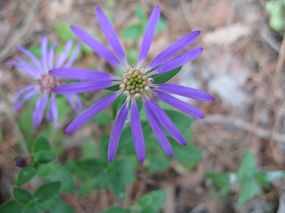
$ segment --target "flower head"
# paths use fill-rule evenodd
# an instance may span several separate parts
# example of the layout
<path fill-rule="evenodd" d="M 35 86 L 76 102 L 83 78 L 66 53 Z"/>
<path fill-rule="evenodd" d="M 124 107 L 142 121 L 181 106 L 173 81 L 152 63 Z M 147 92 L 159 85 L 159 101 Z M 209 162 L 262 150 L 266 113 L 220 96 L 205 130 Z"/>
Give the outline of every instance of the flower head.
<path fill-rule="evenodd" d="M 125 94 L 126 100 L 118 114 L 109 140 L 108 153 L 108 159 L 110 162 L 114 159 L 122 131 L 129 113 L 130 119 L 130 124 L 135 148 L 139 161 L 143 163 L 145 156 L 145 152 L 144 139 L 140 119 L 140 114 L 136 100 L 141 99 L 149 122 L 161 146 L 169 156 L 173 156 L 173 151 L 163 129 L 164 128 L 176 141 L 182 145 L 186 145 L 186 141 L 179 130 L 156 101 L 158 99 L 189 115 L 198 118 L 203 118 L 203 113 L 197 108 L 172 96 L 169 93 L 204 101 L 213 101 L 214 97 L 207 93 L 199 90 L 178 85 L 165 83 L 161 84 L 154 81 L 154 76 L 160 74 L 168 72 L 196 58 L 202 53 L 203 49 L 200 47 L 189 50 L 175 57 L 178 53 L 193 42 L 199 35 L 201 31 L 195 31 L 187 34 L 169 46 L 156 56 L 147 66 L 143 66 L 143 63 L 148 54 L 159 18 L 160 14 L 160 8 L 156 5 L 150 17 L 143 37 L 137 65 L 129 65 L 124 51 L 116 33 L 103 11 L 98 7 L 96 10 L 97 17 L 102 30 L 113 50 L 113 52 L 82 29 L 78 27 L 72 26 L 71 29 L 78 39 L 89 46 L 100 56 L 113 65 L 123 70 L 123 76 L 114 76 L 110 74 L 94 70 L 80 69 L 75 68 L 67 69 L 55 69 L 50 72 L 54 76 L 85 81 L 55 87 L 53 91 L 58 93 L 67 94 L 71 92 L 77 92 L 75 93 L 94 91 L 108 88 L 115 85 L 120 86 L 118 90 L 99 101 L 87 109 L 68 125 L 65 131 L 69 135 L 81 127 L 93 117 L 112 103 L 120 94 Z"/>
<path fill-rule="evenodd" d="M 19 168 L 23 168 L 29 166 L 29 163 L 27 158 L 25 157 L 19 157 L 16 161 L 16 166 L 21 167 Z"/>
<path fill-rule="evenodd" d="M 13 61 L 7 62 L 23 70 L 26 74 L 30 76 L 35 80 L 34 84 L 27 86 L 22 89 L 17 93 L 15 98 L 14 107 L 15 111 L 20 110 L 25 102 L 39 94 L 40 96 L 36 103 L 36 105 L 33 113 L 33 117 L 34 127 L 38 128 L 43 118 L 46 106 L 49 105 L 48 114 L 48 121 L 50 122 L 54 121 L 57 128 L 58 126 L 58 111 L 56 98 L 56 94 L 52 90 L 57 86 L 61 85 L 61 81 L 56 77 L 52 76 L 49 72 L 52 68 L 69 67 L 72 65 L 78 55 L 80 49 L 79 45 L 77 45 L 72 56 L 68 59 L 73 43 L 72 41 L 67 42 L 63 51 L 55 61 L 54 56 L 54 50 L 56 46 L 56 42 L 52 44 L 48 51 L 48 42 L 47 37 L 43 37 L 41 45 L 41 52 L 42 56 L 41 60 L 40 60 L 28 50 L 20 46 L 17 47 L 17 49 L 26 55 L 30 60 L 32 64 L 18 57 Z M 77 94 L 65 94 L 64 96 L 71 106 L 75 111 L 79 111 L 81 108 L 81 100 Z"/>

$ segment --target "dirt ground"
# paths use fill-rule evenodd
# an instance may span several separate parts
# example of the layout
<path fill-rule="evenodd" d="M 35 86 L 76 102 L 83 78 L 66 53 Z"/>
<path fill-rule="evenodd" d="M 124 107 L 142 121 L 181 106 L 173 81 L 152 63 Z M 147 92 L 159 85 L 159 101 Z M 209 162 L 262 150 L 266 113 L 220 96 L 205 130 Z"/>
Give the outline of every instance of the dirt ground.
<path fill-rule="evenodd" d="M 134 15 L 134 3 L 139 4 L 148 15 L 155 5 L 160 5 L 163 19 L 167 21 L 168 29 L 155 38 L 149 57 L 151 58 L 167 45 L 188 32 L 199 28 L 203 33 L 195 45 L 204 47 L 204 53 L 190 65 L 185 65 L 175 80 L 181 84 L 205 90 L 214 95 L 216 99 L 213 103 L 195 103 L 207 115 L 201 120 L 195 120 L 193 143 L 202 150 L 203 159 L 192 174 L 184 171 L 180 174 L 174 163 L 171 170 L 163 174 L 148 177 L 147 183 L 141 179 L 128 188 L 128 197 L 123 205 L 127 206 L 133 202 L 132 191 L 137 190 L 143 191 L 147 188 L 163 187 L 167 193 L 167 201 L 163 213 L 243 213 L 254 212 L 263 213 L 276 212 L 281 213 L 285 211 L 281 206 L 285 205 L 284 180 L 271 184 L 268 190 L 264 190 L 262 195 L 252 200 L 242 207 L 237 207 L 234 202 L 237 196 L 235 187 L 227 198 L 218 198 L 210 193 L 210 185 L 205 178 L 206 171 L 236 172 L 239 166 L 240 160 L 246 150 L 250 150 L 256 156 L 258 168 L 264 170 L 284 170 L 285 160 L 285 93 L 285 44 L 284 35 L 271 30 L 268 24 L 268 14 L 265 9 L 265 0 L 150 0 L 132 1 L 116 1 L 116 6 L 111 10 L 117 16 L 113 23 L 117 31 L 121 32 L 125 24 L 137 21 Z M 39 43 L 43 34 L 49 35 L 49 39 L 55 38 L 54 26 L 56 22 L 66 22 L 75 24 L 96 34 L 99 30 L 94 11 L 96 6 L 106 7 L 105 1 L 87 0 L 30 0 L 24 1 L 0 0 L 0 84 L 1 88 L 0 99 L 0 124 L 3 137 L 0 146 L 0 203 L 10 198 L 17 171 L 11 156 L 15 156 L 20 152 L 16 145 L 20 135 L 15 124 L 17 117 L 10 109 L 16 92 L 29 81 L 24 75 L 14 72 L 12 67 L 6 64 L 7 60 L 12 59 L 16 53 L 16 45 L 30 46 Z M 65 200 L 79 213 L 98 212 L 119 202 L 109 191 L 100 191 L 78 198 L 74 195 L 64 195 Z M 81 67 L 93 62 L 89 55 L 81 61 Z M 106 65 L 99 60 L 102 67 Z M 128 47 L 127 41 L 123 46 Z M 73 147 L 69 147 L 71 153 Z"/>

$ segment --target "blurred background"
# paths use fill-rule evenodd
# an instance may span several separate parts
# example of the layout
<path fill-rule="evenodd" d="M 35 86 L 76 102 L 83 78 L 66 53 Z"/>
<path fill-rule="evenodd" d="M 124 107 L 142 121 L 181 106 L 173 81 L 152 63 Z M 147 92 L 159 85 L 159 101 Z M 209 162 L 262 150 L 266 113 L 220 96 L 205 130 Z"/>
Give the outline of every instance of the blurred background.
<path fill-rule="evenodd" d="M 156 4 L 161 7 L 161 20 L 148 57 L 148 61 L 170 44 L 190 31 L 200 29 L 203 33 L 191 47 L 202 46 L 205 50 L 199 58 L 183 66 L 182 70 L 172 81 L 179 84 L 204 90 L 214 95 L 216 99 L 213 103 L 192 102 L 206 114 L 203 120 L 193 120 L 191 126 L 191 143 L 200 150 L 201 158 L 195 159 L 195 165 L 188 169 L 175 160 L 170 160 L 166 170 L 159 170 L 163 163 L 158 161 L 156 172 L 149 172 L 142 164 L 135 169 L 136 180 L 126 188 L 126 197 L 122 203 L 110 190 L 92 191 L 80 197 L 75 194 L 63 194 L 62 197 L 77 213 L 100 212 L 108 207 L 120 204 L 127 207 L 133 204 L 138 197 L 154 189 L 163 189 L 167 195 L 162 213 L 229 213 L 233 212 L 242 213 L 254 212 L 263 213 L 272 212 L 285 213 L 284 169 L 285 157 L 285 41 L 284 37 L 285 27 L 285 0 L 159 0 L 123 1 L 108 0 L 104 1 L 88 0 L 0 0 L 0 7 L 0 127 L 0 204 L 12 198 L 12 190 L 19 170 L 12 158 L 22 153 L 17 142 L 28 133 L 33 140 L 37 135 L 37 131 L 33 129 L 31 118 L 27 111 L 31 112 L 33 104 L 27 105 L 19 113 L 14 113 L 12 107 L 14 96 L 18 90 L 31 83 L 31 79 L 5 62 L 21 54 L 16 51 L 16 45 L 25 46 L 36 55 L 40 54 L 40 42 L 43 35 L 48 35 L 49 41 L 59 40 L 58 52 L 62 50 L 66 41 L 72 39 L 78 42 L 69 30 L 70 24 L 79 26 L 106 44 L 94 13 L 96 6 L 102 7 L 109 17 L 121 40 L 131 63 L 135 63 L 140 45 L 142 30 L 142 16 L 148 17 Z M 66 138 L 62 141 L 59 162 L 64 163 L 71 159 L 78 159 L 81 153 L 89 149 L 82 141 L 87 138 L 99 138 L 98 134 L 107 130 L 103 123 L 94 123 L 85 126 L 71 137 Z M 88 67 L 111 72 L 113 68 L 87 48 L 82 46 L 81 54 L 74 67 Z M 89 93 L 85 98 L 95 100 L 103 94 Z M 70 121 L 70 113 L 60 124 L 67 125 Z M 41 131 L 46 131 L 47 122 L 41 126 Z M 153 163 L 149 161 L 146 165 Z"/>

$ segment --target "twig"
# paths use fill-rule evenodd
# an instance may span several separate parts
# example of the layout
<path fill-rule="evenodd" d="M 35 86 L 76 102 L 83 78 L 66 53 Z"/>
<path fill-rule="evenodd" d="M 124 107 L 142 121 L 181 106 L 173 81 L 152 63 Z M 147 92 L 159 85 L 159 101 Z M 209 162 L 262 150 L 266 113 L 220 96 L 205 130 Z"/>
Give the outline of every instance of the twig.
<path fill-rule="evenodd" d="M 4 101 L 7 107 L 7 112 L 8 117 L 12 120 L 13 124 L 14 130 L 17 134 L 18 135 L 19 143 L 20 148 L 23 154 L 23 155 L 27 156 L 29 155 L 29 151 L 24 138 L 19 128 L 16 120 L 14 114 L 13 108 L 11 107 L 4 90 L 1 87 L 0 92 L 0 99 Z"/>
<path fill-rule="evenodd" d="M 283 134 L 278 133 L 274 133 L 271 131 L 264 129 L 253 124 L 249 122 L 247 122 L 241 119 L 233 117 L 227 117 L 220 115 L 208 115 L 202 120 L 197 120 L 195 123 L 195 125 L 199 125 L 205 122 L 206 123 L 211 124 L 215 123 L 224 124 L 231 124 L 245 131 L 251 131 L 258 136 L 263 138 L 266 139 L 270 140 L 272 139 L 277 141 L 281 143 L 285 143 L 285 135 Z"/>
<path fill-rule="evenodd" d="M 24 19 L 24 23 L 25 23 L 21 30 L 18 30 L 17 34 L 14 36 L 9 37 L 8 41 L 5 42 L 7 46 L 1 47 L 0 58 L 0 62 L 4 60 L 4 59 L 8 57 L 9 53 L 13 48 L 25 34 L 26 33 L 33 22 L 32 21 L 34 18 L 38 4 L 38 0 L 33 0 L 31 5 L 31 9 L 30 11 L 25 14 L 27 14 Z M 15 31 L 15 29 L 10 30 L 13 31 Z"/>

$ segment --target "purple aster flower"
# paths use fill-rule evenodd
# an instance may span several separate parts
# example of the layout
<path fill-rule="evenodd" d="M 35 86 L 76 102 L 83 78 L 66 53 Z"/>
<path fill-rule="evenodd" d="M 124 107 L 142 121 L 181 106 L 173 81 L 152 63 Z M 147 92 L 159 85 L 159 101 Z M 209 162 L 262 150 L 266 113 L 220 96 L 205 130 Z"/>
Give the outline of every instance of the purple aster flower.
<path fill-rule="evenodd" d="M 67 69 L 62 68 L 51 70 L 52 75 L 59 77 L 85 81 L 55 87 L 53 91 L 61 94 L 78 93 L 105 89 L 118 84 L 119 90 L 105 97 L 87 109 L 70 123 L 65 130 L 65 134 L 71 134 L 81 127 L 93 117 L 112 103 L 120 94 L 124 94 L 126 99 L 118 114 L 109 140 L 108 153 L 108 159 L 110 162 L 114 159 L 118 145 L 121 133 L 124 127 L 129 113 L 130 120 L 130 124 L 133 137 L 134 145 L 139 161 L 143 163 L 145 156 L 145 150 L 144 139 L 140 119 L 140 114 L 136 100 L 141 99 L 150 125 L 160 144 L 166 153 L 172 158 L 173 152 L 164 130 L 165 130 L 179 143 L 184 146 L 187 145 L 183 135 L 156 101 L 159 99 L 177 109 L 187 114 L 196 118 L 204 118 L 203 113 L 197 108 L 170 95 L 169 93 L 203 101 L 213 101 L 214 97 L 204 91 L 173 84 L 156 84 L 153 78 L 154 75 L 165 73 L 181 66 L 197 57 L 202 53 L 203 49 L 199 47 L 189 50 L 177 56 L 178 53 L 193 42 L 199 35 L 201 31 L 195 31 L 185 35 L 169 46 L 156 56 L 147 66 L 143 66 L 143 63 L 148 54 L 160 15 L 160 8 L 156 5 L 150 17 L 143 37 L 137 65 L 129 66 L 126 56 L 118 37 L 109 21 L 101 8 L 97 7 L 96 12 L 100 26 L 109 43 L 112 48 L 113 52 L 82 29 L 73 25 L 71 29 L 78 38 L 100 56 L 113 65 L 123 70 L 123 75 L 119 77 L 106 73 L 94 70 L 73 68 Z"/>
<path fill-rule="evenodd" d="M 67 42 L 63 51 L 59 56 L 57 60 L 54 59 L 54 50 L 56 46 L 54 42 L 48 50 L 48 41 L 47 37 L 43 37 L 41 45 L 41 50 L 42 56 L 41 60 L 35 57 L 31 52 L 24 48 L 20 46 L 16 48 L 23 53 L 29 58 L 32 63 L 30 63 L 18 57 L 13 61 L 7 63 L 14 65 L 22 70 L 28 75 L 35 79 L 35 83 L 31 85 L 25 87 L 18 92 L 15 97 L 14 107 L 15 111 L 20 110 L 25 102 L 37 95 L 40 95 L 39 99 L 37 100 L 33 114 L 34 127 L 37 128 L 39 127 L 44 115 L 45 110 L 48 104 L 48 109 L 47 118 L 49 122 L 54 121 L 56 127 L 58 127 L 58 111 L 56 98 L 56 94 L 52 90 L 54 87 L 60 85 L 61 81 L 57 78 L 49 74 L 49 72 L 52 68 L 69 67 L 73 64 L 80 50 L 80 46 L 78 44 L 70 58 L 68 58 L 73 44 L 72 40 Z M 64 96 L 68 102 L 75 111 L 79 111 L 82 106 L 81 101 L 78 95 L 70 93 L 71 94 L 65 94 Z"/>

